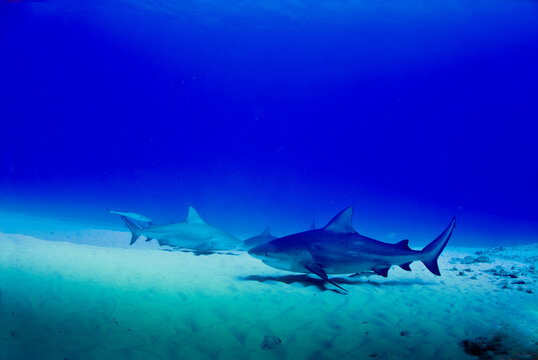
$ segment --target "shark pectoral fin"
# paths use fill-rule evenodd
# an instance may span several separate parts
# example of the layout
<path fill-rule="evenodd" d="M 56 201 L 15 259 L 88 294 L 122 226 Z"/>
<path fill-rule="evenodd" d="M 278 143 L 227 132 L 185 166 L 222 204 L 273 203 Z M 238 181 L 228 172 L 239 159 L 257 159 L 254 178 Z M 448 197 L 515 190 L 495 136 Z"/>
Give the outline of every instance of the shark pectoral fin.
<path fill-rule="evenodd" d="M 410 262 L 402 264 L 398 265 L 404 270 L 407 271 L 411 271 L 410 264 L 412 263 Z"/>
<path fill-rule="evenodd" d="M 304 265 L 305 269 L 313 273 L 318 276 L 322 279 L 332 284 L 342 290 L 348 292 L 347 290 L 337 284 L 333 281 L 329 279 L 327 274 L 321 265 L 314 263 L 309 263 Z"/>
<path fill-rule="evenodd" d="M 372 269 L 374 272 L 381 276 L 386 277 L 388 276 L 388 272 L 390 268 L 390 266 L 374 266 Z"/>

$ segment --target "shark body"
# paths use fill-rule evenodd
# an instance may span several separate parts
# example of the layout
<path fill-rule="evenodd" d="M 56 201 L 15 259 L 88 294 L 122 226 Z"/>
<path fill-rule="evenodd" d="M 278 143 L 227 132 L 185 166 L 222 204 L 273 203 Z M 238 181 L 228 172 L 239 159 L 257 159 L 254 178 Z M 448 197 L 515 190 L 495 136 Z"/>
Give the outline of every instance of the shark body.
<path fill-rule="evenodd" d="M 140 236 L 145 236 L 147 242 L 153 239 L 157 240 L 160 246 L 169 246 L 178 249 L 186 249 L 193 250 L 198 254 L 224 250 L 233 250 L 239 245 L 240 240 L 227 232 L 204 222 L 193 207 L 189 207 L 188 217 L 184 222 L 159 226 L 152 226 L 145 228 L 141 228 L 133 223 L 125 217 L 121 216 L 122 219 L 132 233 L 130 245 L 134 244 Z"/>
<path fill-rule="evenodd" d="M 372 239 L 357 233 L 352 225 L 353 208 L 349 207 L 341 212 L 323 228 L 303 232 L 276 239 L 251 249 L 247 252 L 254 257 L 261 259 L 264 263 L 275 268 L 288 271 L 303 273 L 312 273 L 329 282 L 341 289 L 345 290 L 328 278 L 328 274 L 347 274 L 364 272 L 370 270 L 382 276 L 386 277 L 391 266 L 396 265 L 407 271 L 411 271 L 410 264 L 415 261 L 422 261 L 429 271 L 436 275 L 440 275 L 437 260 L 450 238 L 455 226 L 455 217 L 444 232 L 422 250 L 412 250 L 408 245 L 408 240 L 403 240 L 395 244 L 386 243 Z"/>

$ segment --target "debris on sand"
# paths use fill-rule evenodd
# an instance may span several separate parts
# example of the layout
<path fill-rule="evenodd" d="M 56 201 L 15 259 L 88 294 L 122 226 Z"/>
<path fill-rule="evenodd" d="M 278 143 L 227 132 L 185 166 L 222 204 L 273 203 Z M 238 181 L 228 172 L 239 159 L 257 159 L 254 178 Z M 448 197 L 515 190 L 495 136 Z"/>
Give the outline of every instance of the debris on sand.
<path fill-rule="evenodd" d="M 475 263 L 489 263 L 490 261 L 489 257 L 484 255 L 480 256 L 479 256 L 476 258 L 474 260 Z"/>
<path fill-rule="evenodd" d="M 471 264 L 475 262 L 475 258 L 472 256 L 467 256 L 461 260 L 461 264 Z"/>
<path fill-rule="evenodd" d="M 452 258 L 450 262 L 450 263 L 454 264 L 459 263 L 466 265 L 468 265 L 476 263 L 490 263 L 491 261 L 489 257 L 485 255 L 483 255 L 476 257 L 470 256 L 466 256 L 463 258 Z"/>
<path fill-rule="evenodd" d="M 471 339 L 467 339 L 460 342 L 460 345 L 468 355 L 475 356 L 480 360 L 484 359 L 503 360 L 509 359 L 518 360 L 528 359 L 529 360 L 538 359 L 536 351 L 535 342 L 522 342 L 516 338 L 512 337 L 507 333 L 498 331 L 487 336 L 478 337 L 473 340 Z"/>
<path fill-rule="evenodd" d="M 507 280 L 502 280 L 502 281 L 498 283 L 498 286 L 502 287 L 500 288 L 503 289 L 512 289 L 511 285 L 510 287 Z"/>
<path fill-rule="evenodd" d="M 263 340 L 261 346 L 262 350 L 271 350 L 276 348 L 282 344 L 282 340 L 279 338 L 274 336 L 266 335 Z"/>
<path fill-rule="evenodd" d="M 488 273 L 494 275 L 492 276 L 501 277 L 518 278 L 519 273 L 520 272 L 516 270 L 514 271 L 509 271 L 505 269 L 500 265 L 498 265 L 493 268 L 488 270 L 484 270 L 484 272 Z"/>
<path fill-rule="evenodd" d="M 479 337 L 473 340 L 467 339 L 462 341 L 460 344 L 465 352 L 470 355 L 478 357 L 480 359 L 493 359 L 495 355 L 503 355 L 508 353 L 508 350 L 504 343 L 506 335 L 500 334 L 494 334 L 491 338 L 483 337 Z"/>

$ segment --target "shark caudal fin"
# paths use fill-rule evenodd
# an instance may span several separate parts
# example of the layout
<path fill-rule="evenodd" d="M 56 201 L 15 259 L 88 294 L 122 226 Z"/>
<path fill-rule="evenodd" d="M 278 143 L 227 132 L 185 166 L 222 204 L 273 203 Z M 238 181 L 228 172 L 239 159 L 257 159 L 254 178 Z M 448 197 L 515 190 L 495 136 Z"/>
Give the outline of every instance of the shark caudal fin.
<path fill-rule="evenodd" d="M 443 250 L 446 246 L 450 238 L 455 227 L 455 217 L 454 217 L 448 227 L 444 231 L 444 232 L 422 250 L 422 256 L 421 260 L 429 271 L 436 275 L 441 276 L 437 261 L 439 256 Z"/>
<path fill-rule="evenodd" d="M 130 230 L 132 235 L 130 243 L 130 245 L 133 245 L 139 237 L 141 235 L 140 232 L 141 228 L 139 227 L 124 216 L 120 216 L 123 221 L 129 229 Z"/>

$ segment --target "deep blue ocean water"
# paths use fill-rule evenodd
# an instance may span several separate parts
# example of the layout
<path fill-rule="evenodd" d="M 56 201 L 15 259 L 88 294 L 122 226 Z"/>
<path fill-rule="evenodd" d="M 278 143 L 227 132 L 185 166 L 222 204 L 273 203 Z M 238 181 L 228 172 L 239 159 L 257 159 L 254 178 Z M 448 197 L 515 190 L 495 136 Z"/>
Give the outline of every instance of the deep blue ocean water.
<path fill-rule="evenodd" d="M 60 1 L 0 2 L 0 209 L 87 222 L 93 225 L 124 229 L 118 219 L 107 214 L 107 208 L 140 212 L 163 222 L 183 220 L 189 205 L 194 205 L 205 219 L 236 234 L 256 234 L 269 224 L 278 236 L 308 228 L 313 218 L 321 226 L 345 206 L 355 205 L 355 226 L 360 233 L 382 239 L 394 233 L 422 244 L 432 240 L 455 214 L 459 222 L 451 245 L 528 243 L 538 240 L 538 2 L 534 0 L 376 1 L 301 1 L 297 0 L 251 1 Z"/>

